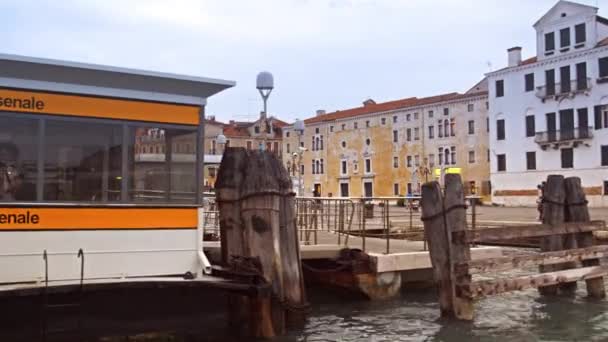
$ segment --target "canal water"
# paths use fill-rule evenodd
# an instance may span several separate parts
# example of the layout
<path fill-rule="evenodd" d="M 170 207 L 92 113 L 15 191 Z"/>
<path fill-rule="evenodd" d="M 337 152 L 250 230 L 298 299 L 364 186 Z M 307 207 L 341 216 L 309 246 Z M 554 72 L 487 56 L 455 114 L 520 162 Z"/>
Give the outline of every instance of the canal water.
<path fill-rule="evenodd" d="M 340 294 L 312 289 L 309 294 L 313 310 L 304 329 L 274 340 L 279 342 L 362 341 L 495 341 L 608 341 L 608 301 L 594 301 L 586 299 L 585 283 L 579 283 L 578 294 L 573 297 L 540 297 L 535 289 L 491 297 L 478 301 L 475 306 L 476 312 L 475 320 L 471 323 L 466 323 L 440 319 L 437 298 L 432 291 L 420 291 L 404 293 L 397 299 L 373 302 L 348 298 Z M 229 337 L 223 327 L 222 317 L 215 315 L 205 323 L 205 334 L 195 336 L 167 335 L 161 333 L 160 337 L 140 339 L 147 342 L 174 341 L 245 341 Z"/>

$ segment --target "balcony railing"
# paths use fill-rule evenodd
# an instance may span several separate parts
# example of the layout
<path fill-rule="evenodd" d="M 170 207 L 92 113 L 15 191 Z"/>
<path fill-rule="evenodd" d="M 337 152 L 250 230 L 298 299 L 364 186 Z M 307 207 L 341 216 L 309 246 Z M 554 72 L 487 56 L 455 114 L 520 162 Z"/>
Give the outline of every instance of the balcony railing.
<path fill-rule="evenodd" d="M 581 80 L 572 80 L 564 84 L 560 83 L 556 83 L 552 86 L 546 86 L 548 85 L 537 87 L 536 96 L 544 100 L 550 98 L 554 98 L 560 96 L 569 95 L 573 95 L 590 90 L 592 85 L 591 78 L 585 78 Z"/>
<path fill-rule="evenodd" d="M 542 145 L 545 144 L 557 143 L 561 142 L 580 141 L 589 139 L 593 138 L 592 129 L 591 127 L 579 127 L 565 130 L 561 130 L 542 132 L 537 132 L 535 138 L 535 142 Z"/>

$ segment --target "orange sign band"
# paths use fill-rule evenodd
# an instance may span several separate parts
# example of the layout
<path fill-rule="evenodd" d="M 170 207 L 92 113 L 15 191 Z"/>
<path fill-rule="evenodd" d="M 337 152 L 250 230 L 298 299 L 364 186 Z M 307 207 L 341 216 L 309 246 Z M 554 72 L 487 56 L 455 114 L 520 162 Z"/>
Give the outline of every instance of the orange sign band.
<path fill-rule="evenodd" d="M 193 208 L 5 208 L 0 208 L 0 231 L 31 230 L 100 230 L 123 229 L 196 229 L 198 224 L 197 209 Z"/>
<path fill-rule="evenodd" d="M 39 92 L 35 92 L 0 89 L 0 111 L 24 112 L 54 115 L 60 115 L 140 121 L 193 125 L 199 125 L 199 107 L 188 105 L 180 105 L 139 101 L 102 98 L 82 96 L 54 94 Z"/>

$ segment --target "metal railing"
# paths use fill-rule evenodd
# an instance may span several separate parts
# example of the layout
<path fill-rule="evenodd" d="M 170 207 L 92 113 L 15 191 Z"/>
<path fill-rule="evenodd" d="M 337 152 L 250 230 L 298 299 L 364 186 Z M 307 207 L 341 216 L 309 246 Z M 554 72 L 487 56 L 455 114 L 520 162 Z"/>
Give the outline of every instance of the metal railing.
<path fill-rule="evenodd" d="M 549 85 L 541 86 L 537 87 L 536 96 L 544 100 L 553 97 L 562 95 L 573 94 L 590 90 L 592 85 L 591 78 L 586 78 L 579 80 L 572 80 L 562 85 L 562 83 L 556 83 Z"/>
<path fill-rule="evenodd" d="M 349 235 L 359 239 L 357 246 L 366 252 L 369 239 L 382 239 L 384 253 L 391 253 L 391 242 L 401 240 L 423 241 L 423 250 L 427 250 L 424 228 L 421 218 L 420 196 L 409 196 L 407 197 L 375 197 L 353 198 L 318 197 L 300 197 L 296 198 L 297 212 L 297 225 L 301 243 L 310 245 L 323 244 L 335 244 L 347 246 L 349 242 Z M 477 213 L 476 206 L 480 196 L 467 196 L 468 207 L 467 212 L 467 226 L 473 230 L 477 227 Z"/>
<path fill-rule="evenodd" d="M 306 245 L 315 245 L 328 244 L 346 246 L 355 245 L 365 251 L 369 249 L 368 243 L 370 239 L 375 239 L 376 251 L 378 251 L 378 243 L 377 239 L 381 239 L 383 253 L 391 253 L 391 242 L 407 240 L 423 242 L 423 250 L 427 250 L 423 223 L 421 219 L 420 196 L 409 196 L 405 197 L 371 197 L 357 198 L 335 197 L 296 197 L 296 224 L 300 243 Z M 203 233 L 207 236 L 206 241 L 211 237 L 215 240 L 220 239 L 219 214 L 214 197 L 206 197 L 204 203 L 204 220 Z M 475 230 L 478 224 L 478 214 L 476 208 L 480 196 L 467 196 L 467 225 L 469 229 Z M 348 244 L 351 237 L 357 239 L 356 243 Z"/>
<path fill-rule="evenodd" d="M 582 140 L 591 139 L 593 136 L 593 132 L 592 127 L 579 127 L 571 129 L 541 132 L 537 132 L 535 136 L 535 142 L 539 144 L 544 144 L 556 142 L 563 142 L 575 140 Z"/>

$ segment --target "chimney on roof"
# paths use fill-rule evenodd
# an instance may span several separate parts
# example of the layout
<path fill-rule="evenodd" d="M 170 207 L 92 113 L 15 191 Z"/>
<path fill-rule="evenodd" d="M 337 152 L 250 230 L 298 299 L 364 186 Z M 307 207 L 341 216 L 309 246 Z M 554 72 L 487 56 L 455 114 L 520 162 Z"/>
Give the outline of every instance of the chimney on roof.
<path fill-rule="evenodd" d="M 316 111 L 316 116 L 318 116 L 325 115 L 326 113 L 326 111 L 321 109 Z"/>
<path fill-rule="evenodd" d="M 364 106 L 367 106 L 376 104 L 376 102 L 372 99 L 371 98 L 366 100 L 363 103 Z"/>
<path fill-rule="evenodd" d="M 513 47 L 509 49 L 508 50 L 508 67 L 512 67 L 521 65 L 522 59 L 522 48 L 520 47 Z"/>

